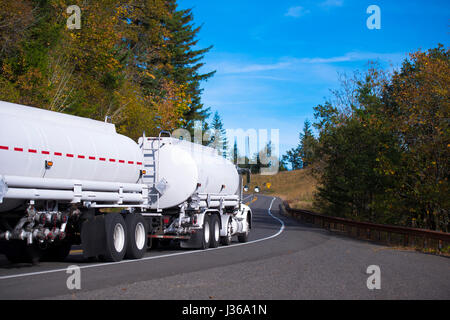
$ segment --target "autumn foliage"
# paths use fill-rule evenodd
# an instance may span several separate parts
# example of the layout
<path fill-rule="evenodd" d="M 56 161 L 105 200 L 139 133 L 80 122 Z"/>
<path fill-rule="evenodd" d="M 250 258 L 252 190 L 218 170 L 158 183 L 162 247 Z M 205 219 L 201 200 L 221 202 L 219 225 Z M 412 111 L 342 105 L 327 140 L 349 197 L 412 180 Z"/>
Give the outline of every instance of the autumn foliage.
<path fill-rule="evenodd" d="M 7 1 L 0 0 L 0 100 L 23 104 L 102 120 L 109 116 L 120 132 L 136 139 L 145 131 L 148 135 L 156 134 L 161 130 L 171 130 L 181 127 L 188 127 L 193 120 L 205 120 L 209 111 L 201 105 L 199 83 L 213 74 L 199 74 L 202 56 L 210 49 L 193 50 L 199 28 L 193 27 L 191 10 L 178 10 L 176 0 L 106 0 L 86 1 L 44 0 L 40 1 L 24 0 Z M 81 10 L 81 29 L 68 30 L 66 23 L 70 15 L 65 11 L 69 5 L 78 5 Z"/>
<path fill-rule="evenodd" d="M 424 228 L 449 232 L 450 209 L 449 184 L 450 136 L 449 124 L 450 114 L 450 51 L 441 45 L 426 52 L 419 51 L 410 55 L 399 70 L 390 75 L 375 65 L 371 65 L 367 72 L 342 80 L 342 89 L 334 92 L 334 98 L 315 108 L 316 124 L 319 134 L 314 146 L 314 168 L 320 183 L 316 199 L 318 204 L 325 213 L 359 220 Z"/>

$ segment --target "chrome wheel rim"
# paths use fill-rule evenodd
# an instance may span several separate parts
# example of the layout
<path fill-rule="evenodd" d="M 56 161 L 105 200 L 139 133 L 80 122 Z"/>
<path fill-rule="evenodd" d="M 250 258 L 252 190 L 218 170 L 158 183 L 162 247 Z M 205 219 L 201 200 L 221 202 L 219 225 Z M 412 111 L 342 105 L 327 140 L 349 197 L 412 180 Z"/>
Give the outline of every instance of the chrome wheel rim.
<path fill-rule="evenodd" d="M 210 236 L 210 232 L 209 223 L 205 223 L 204 226 L 204 237 L 205 243 L 209 243 Z"/>
<path fill-rule="evenodd" d="M 144 225 L 140 222 L 136 225 L 135 234 L 135 236 L 136 246 L 138 250 L 140 250 L 144 248 L 146 238 L 145 229 Z"/>
<path fill-rule="evenodd" d="M 121 252 L 123 250 L 125 243 L 125 232 L 123 226 L 119 223 L 117 223 L 114 228 L 113 239 L 115 249 L 117 252 Z"/>
<path fill-rule="evenodd" d="M 219 241 L 220 235 L 220 228 L 219 223 L 217 220 L 214 227 L 214 237 L 216 242 Z"/>
<path fill-rule="evenodd" d="M 229 221 L 227 231 L 227 236 L 229 241 L 231 242 L 232 238 L 232 225 L 231 221 Z"/>

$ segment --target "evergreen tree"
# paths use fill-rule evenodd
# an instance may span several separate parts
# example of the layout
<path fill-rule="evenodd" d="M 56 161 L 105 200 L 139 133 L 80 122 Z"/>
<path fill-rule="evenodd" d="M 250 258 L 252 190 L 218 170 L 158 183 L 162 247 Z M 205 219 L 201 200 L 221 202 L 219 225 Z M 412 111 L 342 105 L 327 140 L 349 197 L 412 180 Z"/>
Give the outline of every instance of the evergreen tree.
<path fill-rule="evenodd" d="M 213 118 L 211 125 L 212 131 L 212 136 L 210 139 L 210 144 L 220 152 L 225 158 L 227 157 L 228 143 L 226 135 L 226 131 L 223 125 L 222 120 L 218 112 L 216 111 Z"/>
<path fill-rule="evenodd" d="M 300 133 L 300 135 L 299 156 L 301 157 L 302 167 L 303 168 L 305 168 L 312 162 L 313 158 L 315 141 L 316 141 L 313 135 L 312 131 L 311 124 L 307 118 L 304 123 L 303 133 Z"/>
<path fill-rule="evenodd" d="M 280 158 L 279 161 L 279 172 L 288 171 L 287 165 L 285 161 L 283 161 L 283 158 Z"/>
<path fill-rule="evenodd" d="M 200 86 L 200 82 L 208 79 L 214 75 L 215 71 L 203 74 L 199 73 L 199 69 L 205 64 L 202 61 L 204 54 L 208 52 L 212 47 L 196 50 L 192 48 L 197 45 L 198 41 L 197 37 L 201 27 L 195 27 L 193 23 L 193 18 L 192 9 L 178 10 L 176 0 L 168 0 L 168 7 L 170 14 L 165 22 L 165 26 L 169 33 L 167 44 L 168 56 L 162 76 L 167 77 L 172 80 L 177 84 L 181 84 L 186 86 L 186 91 L 190 99 L 188 109 L 184 112 L 183 116 L 186 128 L 192 129 L 196 120 L 205 121 L 209 116 L 209 108 L 205 108 L 201 101 L 201 94 L 203 90 Z"/>
<path fill-rule="evenodd" d="M 290 150 L 282 157 L 281 162 L 285 164 L 290 162 L 292 170 L 296 170 L 300 169 L 305 168 L 312 162 L 314 153 L 314 149 L 316 141 L 313 135 L 312 131 L 311 124 L 309 120 L 305 120 L 303 130 L 303 132 L 299 134 L 299 142 L 298 146 Z"/>
<path fill-rule="evenodd" d="M 291 165 L 291 169 L 293 170 L 297 170 L 302 168 L 302 165 L 300 153 L 298 147 L 294 148 L 293 148 L 287 151 L 285 155 L 283 155 L 282 160 L 283 163 L 288 163 Z"/>
<path fill-rule="evenodd" d="M 231 156 L 232 158 L 230 159 L 233 163 L 237 165 L 238 163 L 239 157 L 239 153 L 237 144 L 237 140 L 235 137 L 234 141 L 232 154 Z"/>

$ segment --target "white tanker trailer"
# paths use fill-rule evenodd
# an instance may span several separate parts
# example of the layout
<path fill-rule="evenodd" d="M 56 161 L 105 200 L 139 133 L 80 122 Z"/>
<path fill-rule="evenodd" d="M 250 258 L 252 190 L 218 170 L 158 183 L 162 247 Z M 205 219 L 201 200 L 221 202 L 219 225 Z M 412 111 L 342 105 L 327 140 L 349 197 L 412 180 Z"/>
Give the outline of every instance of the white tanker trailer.
<path fill-rule="evenodd" d="M 184 248 L 201 248 L 216 247 L 220 244 L 229 245 L 236 234 L 240 242 L 247 242 L 253 216 L 250 208 L 242 203 L 242 176 L 245 172 L 249 180 L 249 172 L 239 170 L 229 161 L 218 155 L 217 150 L 170 137 L 142 137 L 136 142 L 116 132 L 114 124 L 64 114 L 0 101 L 0 249 L 12 262 L 25 261 L 37 262 L 41 257 L 53 259 L 63 259 L 69 254 L 72 244 L 82 245 L 84 256 L 88 258 L 97 257 L 106 261 L 121 261 L 124 257 L 139 260 L 156 239 L 175 240 Z"/>

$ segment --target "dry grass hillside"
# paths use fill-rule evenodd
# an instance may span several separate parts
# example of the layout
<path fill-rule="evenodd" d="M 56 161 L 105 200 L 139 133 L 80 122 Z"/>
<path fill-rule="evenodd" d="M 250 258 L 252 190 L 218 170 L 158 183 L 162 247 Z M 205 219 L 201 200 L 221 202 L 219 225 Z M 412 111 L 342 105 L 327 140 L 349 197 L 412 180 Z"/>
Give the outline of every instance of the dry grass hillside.
<path fill-rule="evenodd" d="M 310 170 L 306 169 L 300 170 L 279 172 L 278 174 L 272 176 L 252 175 L 249 192 L 253 192 L 255 186 L 259 186 L 262 194 L 267 194 L 274 195 L 288 201 L 291 207 L 300 209 L 311 210 L 315 209 L 313 206 L 313 198 L 316 188 L 317 182 L 311 174 Z M 268 187 L 270 183 L 270 188 Z"/>

